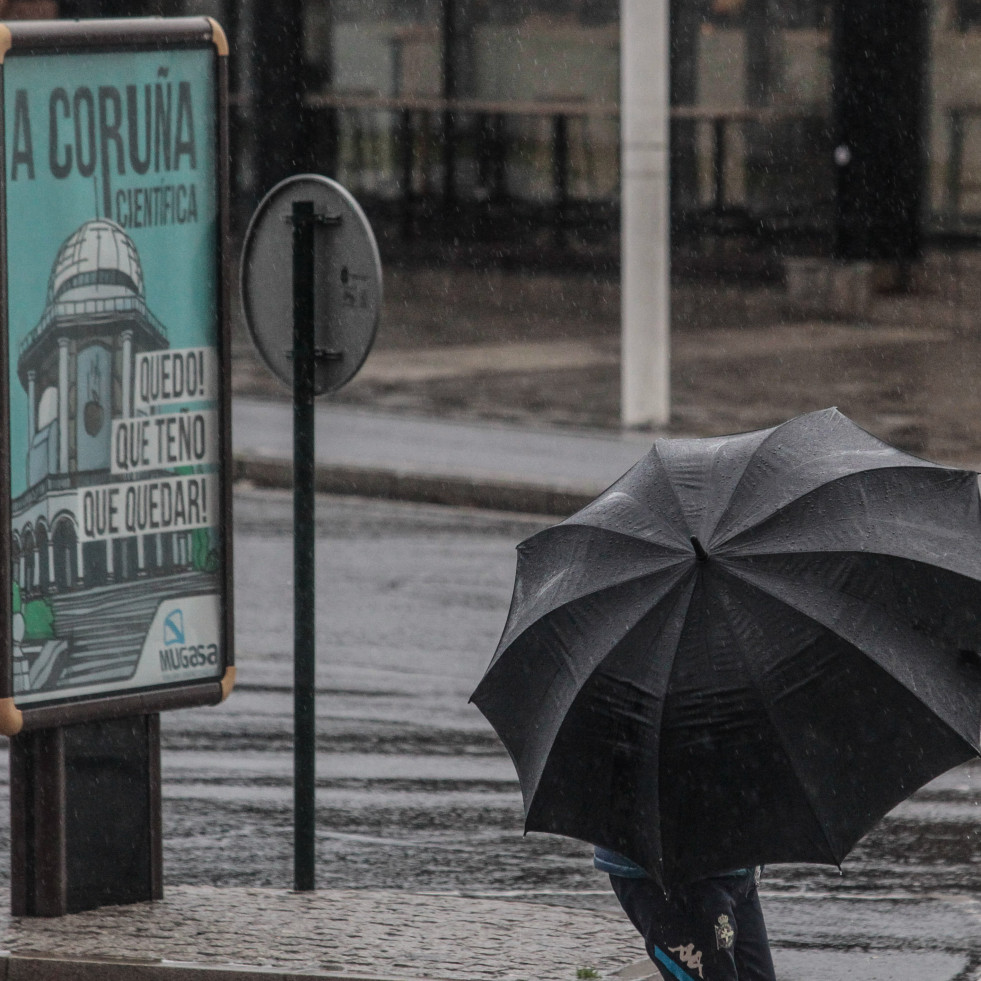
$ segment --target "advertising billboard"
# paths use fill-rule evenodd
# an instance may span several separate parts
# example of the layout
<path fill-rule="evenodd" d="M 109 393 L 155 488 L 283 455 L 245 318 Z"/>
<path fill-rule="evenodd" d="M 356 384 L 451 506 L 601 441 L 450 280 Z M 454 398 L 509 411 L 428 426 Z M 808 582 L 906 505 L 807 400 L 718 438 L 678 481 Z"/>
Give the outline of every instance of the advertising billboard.
<path fill-rule="evenodd" d="M 10 24 L 0 27 L 4 153 L 2 253 L 6 490 L 4 523 L 8 570 L 5 660 L 0 686 L 0 732 L 130 712 L 217 701 L 228 692 L 233 678 L 231 640 L 227 287 L 223 271 L 227 218 L 227 49 L 220 28 L 207 18 Z"/>

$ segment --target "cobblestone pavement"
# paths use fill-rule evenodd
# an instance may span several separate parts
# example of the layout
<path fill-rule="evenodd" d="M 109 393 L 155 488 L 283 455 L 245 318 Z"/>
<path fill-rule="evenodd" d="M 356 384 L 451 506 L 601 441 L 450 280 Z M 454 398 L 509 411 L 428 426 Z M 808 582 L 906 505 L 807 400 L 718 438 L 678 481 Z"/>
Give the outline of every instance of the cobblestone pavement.
<path fill-rule="evenodd" d="M 3 943 L 9 951 L 21 954 L 36 952 L 76 959 L 121 957 L 229 966 L 267 967 L 290 972 L 323 971 L 346 975 L 395 976 L 407 979 L 429 978 L 465 981 L 574 981 L 580 969 L 590 968 L 608 978 L 624 968 L 634 977 L 644 976 L 650 967 L 640 941 L 624 918 L 600 912 L 444 895 L 372 890 L 332 890 L 305 894 L 273 889 L 180 886 L 171 888 L 161 902 L 106 908 L 52 920 L 6 920 Z M 639 962 L 642 970 L 629 972 Z"/>
<path fill-rule="evenodd" d="M 363 981 L 570 981 L 585 977 L 616 981 L 659 981 L 660 976 L 647 958 L 638 936 L 619 912 L 438 893 L 337 889 L 302 894 L 267 888 L 181 886 L 169 888 L 163 901 L 100 909 L 56 919 L 10 919 L 5 895 L 1 912 L 0 976 L 7 981 Z M 970 932 L 977 924 L 977 902 L 963 897 L 937 897 L 925 904 L 909 897 L 870 903 L 868 897 L 783 896 L 764 893 L 764 907 L 779 932 L 799 937 L 773 949 L 778 981 L 981 981 L 977 959 L 928 941 L 908 946 L 910 928 L 949 934 L 951 920 L 957 921 L 954 932 Z M 897 904 L 910 909 L 876 909 Z"/>

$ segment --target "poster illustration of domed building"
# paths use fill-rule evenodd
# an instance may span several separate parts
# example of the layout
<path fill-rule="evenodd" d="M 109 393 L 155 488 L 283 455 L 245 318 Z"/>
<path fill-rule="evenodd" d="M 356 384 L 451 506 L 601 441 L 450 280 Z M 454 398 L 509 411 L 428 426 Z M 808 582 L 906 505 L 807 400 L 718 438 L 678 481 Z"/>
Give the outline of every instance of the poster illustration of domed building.
<path fill-rule="evenodd" d="M 223 538 L 222 413 L 214 89 L 209 51 L 169 51 L 165 67 L 145 53 L 120 54 L 109 77 L 105 58 L 84 52 L 70 58 L 9 58 L 4 66 L 4 105 L 9 123 L 6 150 L 7 364 L 12 688 L 16 705 L 28 707 L 220 678 L 225 661 Z"/>
<path fill-rule="evenodd" d="M 146 477 L 171 477 L 176 472 L 155 452 L 152 470 L 142 470 L 140 482 L 128 479 L 128 467 L 135 464 L 132 433 L 140 433 L 141 454 L 146 440 L 184 445 L 183 470 L 213 464 L 215 434 L 211 415 L 155 414 L 141 397 L 137 365 L 149 364 L 141 355 L 168 350 L 167 329 L 146 306 L 140 259 L 132 239 L 115 222 L 100 218 L 86 222 L 69 236 L 54 259 L 42 317 L 18 347 L 17 377 L 27 396 L 27 490 L 12 501 L 12 553 L 16 591 L 14 685 L 16 692 L 49 691 L 127 679 L 133 674 L 161 596 L 214 593 L 215 551 L 208 523 L 208 478 L 175 484 L 158 483 L 156 496 L 147 493 Z M 199 400 L 216 382 L 186 367 L 204 360 L 187 354 L 174 364 L 183 364 L 182 391 Z M 196 516 L 175 523 L 176 508 L 196 509 Z M 107 491 L 114 470 L 121 482 Z M 117 514 L 113 523 L 108 510 L 114 498 Z M 155 521 L 150 512 L 155 502 L 160 514 Z"/>

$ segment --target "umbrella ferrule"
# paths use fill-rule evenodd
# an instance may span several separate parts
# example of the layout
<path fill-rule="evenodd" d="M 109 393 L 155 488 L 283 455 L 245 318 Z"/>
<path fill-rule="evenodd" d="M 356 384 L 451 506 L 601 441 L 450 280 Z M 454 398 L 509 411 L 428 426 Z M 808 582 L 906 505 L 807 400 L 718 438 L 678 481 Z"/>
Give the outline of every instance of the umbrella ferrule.
<path fill-rule="evenodd" d="M 698 561 L 706 561 L 708 557 L 708 554 L 699 540 L 696 536 L 691 536 L 690 539 L 691 543 Z"/>

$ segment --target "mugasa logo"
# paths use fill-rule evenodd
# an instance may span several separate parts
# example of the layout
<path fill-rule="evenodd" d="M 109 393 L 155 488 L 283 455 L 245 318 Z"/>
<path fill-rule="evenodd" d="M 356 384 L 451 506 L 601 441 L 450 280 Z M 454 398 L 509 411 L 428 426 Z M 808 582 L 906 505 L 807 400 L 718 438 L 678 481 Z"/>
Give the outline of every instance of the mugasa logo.
<path fill-rule="evenodd" d="M 218 647 L 217 643 L 197 644 L 187 644 L 183 610 L 177 607 L 167 615 L 163 622 L 163 645 L 159 651 L 161 672 L 171 672 L 199 668 L 209 665 L 216 665 L 218 661 Z"/>
<path fill-rule="evenodd" d="M 164 637 L 163 642 L 165 646 L 176 645 L 183 645 L 185 641 L 183 611 L 180 609 L 175 609 L 165 618 L 163 629 L 163 633 Z"/>

